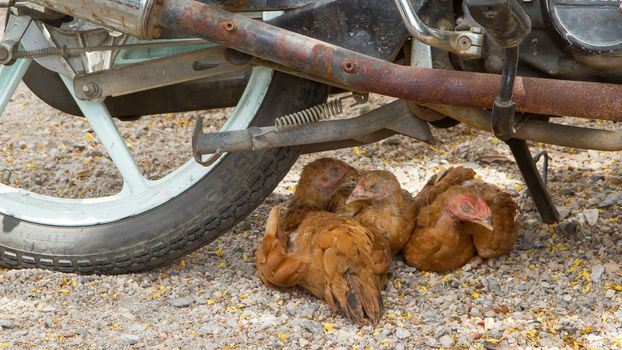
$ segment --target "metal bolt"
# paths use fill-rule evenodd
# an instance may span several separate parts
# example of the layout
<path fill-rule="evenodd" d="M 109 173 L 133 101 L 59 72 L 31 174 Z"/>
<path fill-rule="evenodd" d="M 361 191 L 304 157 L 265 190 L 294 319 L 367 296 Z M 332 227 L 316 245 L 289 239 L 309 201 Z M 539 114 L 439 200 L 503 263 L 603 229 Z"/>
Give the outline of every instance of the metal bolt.
<path fill-rule="evenodd" d="M 6 47 L 0 47 L 0 61 L 4 61 L 8 59 L 10 57 L 10 53 Z"/>
<path fill-rule="evenodd" d="M 355 72 L 356 68 L 355 64 L 348 60 L 347 60 L 343 62 L 342 67 L 344 71 L 348 73 L 352 73 Z"/>
<path fill-rule="evenodd" d="M 457 41 L 458 47 L 462 50 L 467 50 L 472 47 L 472 42 L 470 38 L 466 36 L 460 36 Z"/>
<path fill-rule="evenodd" d="M 226 21 L 222 23 L 222 27 L 228 32 L 233 32 L 237 30 L 236 26 L 230 21 Z"/>
<path fill-rule="evenodd" d="M 95 83 L 94 82 L 90 82 L 82 86 L 82 91 L 85 97 L 86 97 L 90 99 L 95 98 L 99 96 L 101 91 L 100 90 L 99 86 Z"/>

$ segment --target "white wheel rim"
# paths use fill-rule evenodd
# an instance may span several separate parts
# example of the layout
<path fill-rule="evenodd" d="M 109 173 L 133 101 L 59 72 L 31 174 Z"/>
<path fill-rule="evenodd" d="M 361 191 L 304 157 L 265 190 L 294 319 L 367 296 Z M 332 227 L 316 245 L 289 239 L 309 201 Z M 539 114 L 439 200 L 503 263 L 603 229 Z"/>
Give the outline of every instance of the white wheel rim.
<path fill-rule="evenodd" d="M 47 196 L 21 189 L 0 184 L 0 213 L 33 223 L 60 226 L 86 226 L 114 222 L 146 212 L 167 202 L 190 188 L 217 166 L 218 161 L 208 167 L 204 167 L 190 160 L 163 178 L 156 180 L 149 180 L 144 177 L 136 165 L 104 105 L 99 103 L 76 100 L 122 176 L 124 183 L 123 189 L 115 195 L 89 199 L 70 199 Z M 236 130 L 246 128 L 254 118 L 266 94 L 272 78 L 273 71 L 265 68 L 254 68 L 245 91 L 232 114 L 221 130 Z M 17 86 L 18 80 L 15 84 L 4 88 L 0 95 L 0 108 L 4 101 L 9 99 Z M 21 69 L 25 72 L 28 66 L 28 61 L 16 62 L 16 68 L 2 66 L 0 69 Z M 73 95 L 73 84 L 70 79 L 63 77 Z"/>

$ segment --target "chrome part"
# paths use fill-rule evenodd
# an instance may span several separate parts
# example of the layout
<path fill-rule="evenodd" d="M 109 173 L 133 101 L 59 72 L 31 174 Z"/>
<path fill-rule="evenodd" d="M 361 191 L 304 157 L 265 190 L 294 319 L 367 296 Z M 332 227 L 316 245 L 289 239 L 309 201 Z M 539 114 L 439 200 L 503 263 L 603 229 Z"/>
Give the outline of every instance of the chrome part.
<path fill-rule="evenodd" d="M 100 101 L 109 96 L 118 96 L 168 85 L 240 71 L 246 71 L 251 65 L 235 65 L 228 63 L 223 54 L 224 49 L 220 47 L 214 47 L 195 51 L 184 54 L 147 61 L 118 68 L 80 76 L 74 78 L 74 88 L 77 97 L 82 100 L 89 100 Z"/>
<path fill-rule="evenodd" d="M 150 15 L 156 4 L 156 0 L 101 0 L 79 1 L 49 0 L 28 0 L 28 1 L 62 13 L 101 25 L 140 38 L 144 38 L 157 37 L 158 28 L 150 28 L 148 25 Z"/>
<path fill-rule="evenodd" d="M 481 58 L 484 42 L 484 34 L 482 28 L 473 28 L 469 31 L 448 31 L 429 27 L 420 19 L 409 0 L 394 0 L 408 30 L 415 38 L 426 44 L 458 55 L 467 58 Z"/>
<path fill-rule="evenodd" d="M 356 101 L 350 107 L 367 103 L 369 95 L 367 94 L 351 94 L 353 95 L 346 96 L 323 103 L 294 113 L 281 117 L 275 119 L 275 126 L 277 130 L 281 130 L 295 127 L 315 122 L 326 119 L 333 118 L 343 113 L 343 101 L 352 98 Z"/>

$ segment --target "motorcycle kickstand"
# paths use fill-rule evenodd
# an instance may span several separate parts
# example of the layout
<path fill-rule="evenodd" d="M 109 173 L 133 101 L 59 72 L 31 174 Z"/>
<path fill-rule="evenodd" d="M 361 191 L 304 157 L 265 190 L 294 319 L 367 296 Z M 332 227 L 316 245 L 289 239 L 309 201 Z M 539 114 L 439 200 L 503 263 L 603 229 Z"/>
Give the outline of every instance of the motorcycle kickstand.
<path fill-rule="evenodd" d="M 559 214 L 546 188 L 547 174 L 546 168 L 544 171 L 544 181 L 538 172 L 536 163 L 532 157 L 525 140 L 514 139 L 510 139 L 506 141 L 514 157 L 520 171 L 527 186 L 529 192 L 537 208 L 543 222 L 549 224 L 553 224 L 559 221 Z"/>
<path fill-rule="evenodd" d="M 548 154 L 545 153 L 544 164 L 543 179 L 538 171 L 536 163 L 543 155 L 542 152 L 534 158 L 531 154 L 525 140 L 516 139 L 511 137 L 514 133 L 515 121 L 515 105 L 512 100 L 512 89 L 517 69 L 519 53 L 518 47 L 505 48 L 505 66 L 502 73 L 502 82 L 501 93 L 495 100 L 492 113 L 492 127 L 494 134 L 508 145 L 515 159 L 517 165 L 527 186 L 529 192 L 534 201 L 543 222 L 549 224 L 553 224 L 559 222 L 559 214 L 547 190 L 546 185 L 547 182 Z"/>
<path fill-rule="evenodd" d="M 519 56 L 519 45 L 527 36 L 531 30 L 531 21 L 528 15 L 516 0 L 493 0 L 485 2 L 474 0 L 466 0 L 466 6 L 476 22 L 486 29 L 488 38 L 498 45 L 504 48 L 505 60 L 501 78 L 500 92 L 494 101 L 491 118 L 492 122 L 492 130 L 495 136 L 506 143 L 509 147 L 538 210 L 543 222 L 550 224 L 559 222 L 559 215 L 546 188 L 545 183 L 538 172 L 536 164 L 528 148 L 526 141 L 513 138 L 515 134 L 515 104 L 512 99 L 514 83 L 517 72 Z"/>

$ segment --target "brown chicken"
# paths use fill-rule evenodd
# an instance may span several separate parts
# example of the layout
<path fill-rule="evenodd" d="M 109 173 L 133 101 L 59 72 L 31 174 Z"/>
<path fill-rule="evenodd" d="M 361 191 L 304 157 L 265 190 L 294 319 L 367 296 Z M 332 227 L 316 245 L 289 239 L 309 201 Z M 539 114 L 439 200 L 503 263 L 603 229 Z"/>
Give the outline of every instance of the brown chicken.
<path fill-rule="evenodd" d="M 327 301 L 327 303 L 355 322 L 363 324 L 370 322 L 376 323 L 381 317 L 383 304 L 381 294 L 391 261 L 388 245 L 381 235 L 372 228 L 366 227 L 354 219 L 327 212 L 313 212 L 308 214 L 296 230 L 286 235 L 279 234 L 279 207 L 274 207 L 269 216 L 263 241 L 256 252 L 256 265 L 262 279 L 266 284 L 278 287 L 302 286 L 314 295 Z"/>
<path fill-rule="evenodd" d="M 468 224 L 467 225 L 472 233 L 474 246 L 479 256 L 483 258 L 492 258 L 500 256 L 510 251 L 516 243 L 518 236 L 518 226 L 515 219 L 518 209 L 518 207 L 510 195 L 496 186 L 484 182 L 480 180 L 473 180 L 475 181 L 465 183 L 464 186 L 472 186 L 475 190 L 484 200 L 490 208 L 492 215 L 492 231 L 480 225 Z"/>
<path fill-rule="evenodd" d="M 483 258 L 494 258 L 509 252 L 517 241 L 517 233 L 518 229 L 515 219 L 518 208 L 511 196 L 496 186 L 475 178 L 476 174 L 472 169 L 461 167 L 455 167 L 446 170 L 440 174 L 433 176 L 415 198 L 418 208 L 431 203 L 438 195 L 454 185 L 461 185 L 465 187 L 473 187 L 490 208 L 492 215 L 493 231 L 476 224 L 466 224 L 468 230 L 473 236 L 473 243 L 478 254 Z"/>
<path fill-rule="evenodd" d="M 354 217 L 365 225 L 377 228 L 388 240 L 392 256 L 400 251 L 412 233 L 415 223 L 416 210 L 414 201 L 408 192 L 402 190 L 398 181 L 390 171 L 374 170 L 362 176 L 347 201 L 348 205 L 362 201 L 368 203 L 361 206 Z"/>
<path fill-rule="evenodd" d="M 477 174 L 471 169 L 462 167 L 448 168 L 444 171 L 431 177 L 421 191 L 415 196 L 415 201 L 417 209 L 420 210 L 425 206 L 429 205 L 441 194 L 451 187 L 456 185 L 460 185 L 469 180 L 473 180 Z"/>
<path fill-rule="evenodd" d="M 476 254 L 471 233 L 464 223 L 468 222 L 478 224 L 490 229 L 491 216 L 489 207 L 473 188 L 458 186 L 453 186 L 437 196 L 431 204 L 423 207 L 417 217 L 417 225 L 402 251 L 406 263 L 420 270 L 441 272 L 456 269 L 467 263 Z"/>
<path fill-rule="evenodd" d="M 321 158 L 306 165 L 303 169 L 292 198 L 288 204 L 285 216 L 280 221 L 280 228 L 282 232 L 288 232 L 294 230 L 306 216 L 309 212 L 329 210 L 335 202 L 339 202 L 339 198 L 343 196 L 342 192 L 345 187 L 347 192 L 347 183 L 357 175 L 357 170 L 341 160 L 330 158 Z"/>
<path fill-rule="evenodd" d="M 485 258 L 492 258 L 507 253 L 517 241 L 517 230 L 515 219 L 517 207 L 510 195 L 502 191 L 497 187 L 475 178 L 476 174 L 473 170 L 461 167 L 451 168 L 440 174 L 432 177 L 415 199 L 418 210 L 417 227 L 403 251 L 406 262 L 423 270 L 444 271 L 461 267 L 476 253 Z M 463 207 L 462 212 L 475 208 L 480 217 L 475 219 L 456 209 L 452 209 L 456 215 L 450 215 L 447 209 Z"/>

